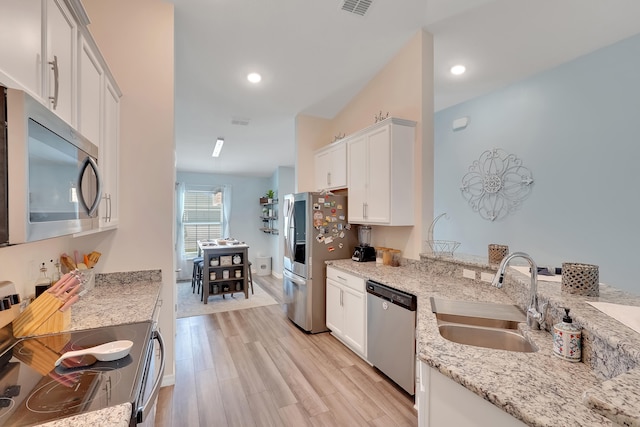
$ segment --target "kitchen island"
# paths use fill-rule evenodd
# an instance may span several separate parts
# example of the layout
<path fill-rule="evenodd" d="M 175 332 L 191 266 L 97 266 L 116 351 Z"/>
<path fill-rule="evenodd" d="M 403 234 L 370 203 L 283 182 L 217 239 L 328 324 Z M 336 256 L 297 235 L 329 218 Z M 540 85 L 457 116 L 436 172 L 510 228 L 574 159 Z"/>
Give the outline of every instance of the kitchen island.
<path fill-rule="evenodd" d="M 68 328 L 63 332 L 74 331 L 155 320 L 160 302 L 159 298 L 162 280 L 161 270 L 122 273 L 100 274 L 96 275 L 96 285 L 72 307 L 71 322 Z M 40 425 L 48 427 L 72 427 L 115 426 L 128 426 L 132 412 L 131 403 L 125 403 L 107 408 L 49 422 Z"/>
<path fill-rule="evenodd" d="M 343 260 L 327 262 L 332 266 L 413 294 L 417 296 L 417 343 L 416 350 L 419 361 L 504 411 L 524 424 L 534 426 L 580 426 L 621 425 L 640 425 L 637 402 L 640 397 L 637 381 L 640 358 L 640 335 L 585 303 L 587 299 L 634 305 L 640 305 L 640 297 L 630 295 L 605 285 L 601 285 L 599 299 L 562 294 L 558 283 L 545 282 L 543 277 L 539 277 L 538 290 L 539 298 L 549 303 L 547 326 L 561 321 L 562 307 L 570 307 L 574 322 L 583 328 L 584 363 L 569 363 L 553 355 L 551 334 L 547 331 L 530 330 L 522 323 L 522 332 L 539 350 L 533 353 L 509 352 L 454 343 L 443 338 L 439 332 L 436 318 L 431 309 L 430 300 L 432 296 L 446 299 L 516 304 L 524 308 L 528 302 L 529 277 L 513 269 L 507 274 L 504 287 L 500 290 L 479 279 L 483 272 L 485 280 L 495 272 L 484 259 L 472 257 L 440 258 L 424 255 L 421 261 L 409 261 L 401 267 L 394 267 Z M 462 278 L 462 268 L 474 271 L 476 279 Z M 476 418 L 481 414 L 470 414 Z"/>

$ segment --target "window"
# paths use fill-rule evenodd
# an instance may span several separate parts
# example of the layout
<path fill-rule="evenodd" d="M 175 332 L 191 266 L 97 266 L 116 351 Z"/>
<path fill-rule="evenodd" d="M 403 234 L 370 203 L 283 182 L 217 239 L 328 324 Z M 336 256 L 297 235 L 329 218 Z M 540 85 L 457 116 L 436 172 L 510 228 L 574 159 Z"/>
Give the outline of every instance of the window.
<path fill-rule="evenodd" d="M 184 194 L 183 222 L 184 250 L 186 256 L 195 256 L 198 250 L 197 245 L 197 240 L 214 239 L 222 238 L 223 222 L 223 193 L 221 189 L 217 189 L 212 191 L 205 191 L 187 190 Z"/>

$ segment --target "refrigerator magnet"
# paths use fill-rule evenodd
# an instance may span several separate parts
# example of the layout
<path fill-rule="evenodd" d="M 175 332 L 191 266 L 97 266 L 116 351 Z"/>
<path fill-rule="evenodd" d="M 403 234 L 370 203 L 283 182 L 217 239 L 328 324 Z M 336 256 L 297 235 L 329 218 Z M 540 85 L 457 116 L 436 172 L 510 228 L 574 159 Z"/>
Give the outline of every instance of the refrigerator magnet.
<path fill-rule="evenodd" d="M 334 208 L 332 208 L 331 211 L 332 214 L 335 214 L 336 213 L 336 209 Z"/>
<path fill-rule="evenodd" d="M 321 243 L 325 240 L 323 235 L 321 234 L 320 234 L 316 236 L 316 240 L 320 243 Z"/>
<path fill-rule="evenodd" d="M 318 198 L 318 203 L 324 203 L 325 201 L 325 199 L 323 198 Z"/>
<path fill-rule="evenodd" d="M 313 224 L 315 228 L 322 226 L 323 222 L 323 216 L 322 212 L 314 212 L 313 217 Z"/>
<path fill-rule="evenodd" d="M 324 242 L 325 244 L 329 244 L 333 242 L 333 237 L 329 236 L 325 238 L 324 237 Z"/>
<path fill-rule="evenodd" d="M 328 251 L 331 252 L 332 252 L 336 249 L 332 246 L 330 246 L 329 248 L 328 246 Z"/>
<path fill-rule="evenodd" d="M 343 232 L 342 231 L 339 235 L 340 238 L 344 238 L 345 237 L 345 233 Z"/>
<path fill-rule="evenodd" d="M 340 231 L 343 229 L 343 225 L 342 223 L 338 223 L 337 226 L 337 230 L 341 230 Z"/>
<path fill-rule="evenodd" d="M 345 216 L 344 215 L 340 215 L 338 218 L 342 221 L 346 220 L 345 219 Z"/>
<path fill-rule="evenodd" d="M 324 205 L 324 207 L 331 207 L 331 203 L 327 202 L 325 202 Z"/>
<path fill-rule="evenodd" d="M 338 245 L 341 250 L 344 246 L 344 244 L 343 243 L 339 243 L 339 245 Z"/>
<path fill-rule="evenodd" d="M 342 210 L 343 208 L 344 207 L 340 204 L 339 204 L 335 207 L 339 210 Z"/>
<path fill-rule="evenodd" d="M 351 228 L 351 224 L 346 224 L 344 228 L 347 230 L 350 230 Z"/>
<path fill-rule="evenodd" d="M 319 203 L 314 203 L 313 206 L 313 210 L 320 210 L 321 207 Z"/>

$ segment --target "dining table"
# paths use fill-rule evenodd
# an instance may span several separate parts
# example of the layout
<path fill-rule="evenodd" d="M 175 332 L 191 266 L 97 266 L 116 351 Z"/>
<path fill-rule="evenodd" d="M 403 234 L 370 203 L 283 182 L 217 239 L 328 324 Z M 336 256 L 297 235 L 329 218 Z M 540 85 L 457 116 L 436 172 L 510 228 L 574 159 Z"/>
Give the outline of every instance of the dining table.
<path fill-rule="evenodd" d="M 198 255 L 203 258 L 202 282 L 202 301 L 206 305 L 210 296 L 214 295 L 231 295 L 242 292 L 248 299 L 248 294 L 250 271 L 250 264 L 248 256 L 249 246 L 243 241 L 215 239 L 217 240 L 198 240 Z"/>

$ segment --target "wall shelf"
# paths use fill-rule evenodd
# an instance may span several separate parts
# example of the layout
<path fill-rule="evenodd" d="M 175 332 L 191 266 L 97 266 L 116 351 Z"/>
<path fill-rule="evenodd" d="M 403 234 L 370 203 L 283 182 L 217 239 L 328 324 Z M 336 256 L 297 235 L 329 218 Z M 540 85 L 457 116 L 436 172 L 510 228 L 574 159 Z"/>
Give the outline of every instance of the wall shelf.
<path fill-rule="evenodd" d="M 277 214 L 277 209 L 278 199 L 272 199 L 260 198 L 260 204 L 262 207 L 262 215 L 259 217 L 262 222 L 262 227 L 259 228 L 259 230 L 267 234 L 278 235 L 277 222 L 278 219 Z"/>

